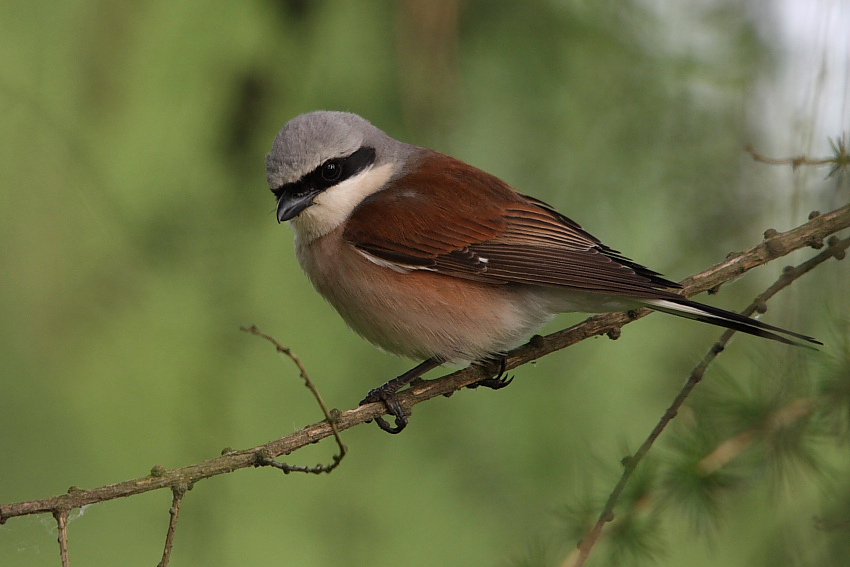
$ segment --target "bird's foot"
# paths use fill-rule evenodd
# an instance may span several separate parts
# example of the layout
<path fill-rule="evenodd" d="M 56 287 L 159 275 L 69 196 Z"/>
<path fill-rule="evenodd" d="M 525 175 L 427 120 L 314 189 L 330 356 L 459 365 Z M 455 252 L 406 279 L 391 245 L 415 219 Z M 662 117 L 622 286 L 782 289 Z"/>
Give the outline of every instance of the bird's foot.
<path fill-rule="evenodd" d="M 507 386 L 512 382 L 514 377 L 506 375 L 507 355 L 501 354 L 497 356 L 498 370 L 495 376 L 488 377 L 468 385 L 467 388 L 476 389 L 474 388 L 483 387 L 495 390 L 501 389 Z"/>
<path fill-rule="evenodd" d="M 407 425 L 409 420 L 405 410 L 398 399 L 397 388 L 388 387 L 392 382 L 387 382 L 383 386 L 370 390 L 366 397 L 360 403 L 360 405 L 377 402 L 382 402 L 387 409 L 387 413 L 395 418 L 395 426 L 390 425 L 388 421 L 381 416 L 376 417 L 375 421 L 380 428 L 385 431 L 392 434 L 399 434 Z"/>
<path fill-rule="evenodd" d="M 424 361 L 409 371 L 377 388 L 371 390 L 359 404 L 382 402 L 387 410 L 387 414 L 395 417 L 395 426 L 390 425 L 382 416 L 375 417 L 375 421 L 382 430 L 392 434 L 400 433 L 408 424 L 408 414 L 398 398 L 398 391 L 405 386 L 412 383 L 430 370 L 445 362 L 440 358 L 432 357 Z"/>

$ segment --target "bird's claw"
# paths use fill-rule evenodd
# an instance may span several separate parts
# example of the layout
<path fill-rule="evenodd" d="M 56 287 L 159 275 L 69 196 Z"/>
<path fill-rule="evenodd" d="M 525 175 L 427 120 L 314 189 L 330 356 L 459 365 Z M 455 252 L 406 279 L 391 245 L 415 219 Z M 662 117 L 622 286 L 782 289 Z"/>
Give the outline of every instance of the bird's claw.
<path fill-rule="evenodd" d="M 380 387 L 372 390 L 366 396 L 359 404 L 362 405 L 369 403 L 382 402 L 387 409 L 387 413 L 395 418 L 395 426 L 390 425 L 388 421 L 381 416 L 376 417 L 375 421 L 380 428 L 385 431 L 392 434 L 398 434 L 407 426 L 408 422 L 407 413 L 400 402 L 396 391 L 389 391 Z"/>
<path fill-rule="evenodd" d="M 495 390 L 498 390 L 507 386 L 513 381 L 514 377 L 502 373 L 496 376 L 483 379 L 469 385 L 466 387 L 473 389 L 480 387 L 484 387 Z"/>
<path fill-rule="evenodd" d="M 474 383 L 468 385 L 467 388 L 474 389 L 480 387 L 484 387 L 495 390 L 498 390 L 507 386 L 512 382 L 514 377 L 506 375 L 507 358 L 504 354 L 496 356 L 499 365 L 498 370 L 495 376 L 482 379 Z"/>

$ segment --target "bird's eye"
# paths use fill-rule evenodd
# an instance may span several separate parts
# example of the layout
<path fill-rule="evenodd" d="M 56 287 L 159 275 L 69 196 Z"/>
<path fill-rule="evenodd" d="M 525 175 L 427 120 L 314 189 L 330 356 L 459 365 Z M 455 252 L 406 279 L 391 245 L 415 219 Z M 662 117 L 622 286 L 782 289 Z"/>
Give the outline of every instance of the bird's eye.
<path fill-rule="evenodd" d="M 322 179 L 328 182 L 335 182 L 341 177 L 343 169 L 342 164 L 337 160 L 329 160 L 322 165 L 321 172 Z"/>

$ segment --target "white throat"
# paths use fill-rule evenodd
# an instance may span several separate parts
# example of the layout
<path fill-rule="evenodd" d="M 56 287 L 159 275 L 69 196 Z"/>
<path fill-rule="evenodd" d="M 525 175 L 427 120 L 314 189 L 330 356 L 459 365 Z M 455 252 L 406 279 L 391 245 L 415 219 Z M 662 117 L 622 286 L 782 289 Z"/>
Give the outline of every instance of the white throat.
<path fill-rule="evenodd" d="M 367 197 L 383 188 L 396 169 L 389 163 L 376 168 L 372 167 L 366 169 L 360 173 L 320 193 L 314 200 L 313 204 L 306 208 L 296 217 L 290 221 L 298 239 L 301 244 L 307 244 L 327 234 L 332 231 L 349 218 L 354 209 L 358 205 Z"/>

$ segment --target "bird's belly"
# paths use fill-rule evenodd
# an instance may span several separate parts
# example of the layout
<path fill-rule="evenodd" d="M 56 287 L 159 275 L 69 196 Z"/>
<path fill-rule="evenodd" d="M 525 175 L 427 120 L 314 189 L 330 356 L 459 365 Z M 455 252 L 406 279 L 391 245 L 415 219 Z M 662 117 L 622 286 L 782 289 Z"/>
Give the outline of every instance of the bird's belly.
<path fill-rule="evenodd" d="M 417 359 L 423 359 L 435 356 L 455 362 L 476 360 L 518 346 L 553 316 L 552 312 L 540 298 L 511 286 L 481 283 L 421 270 L 402 272 L 374 264 L 341 239 L 340 231 L 335 231 L 306 245 L 295 243 L 299 261 L 315 287 L 335 308 L 351 328 L 366 339 L 389 352 Z"/>

